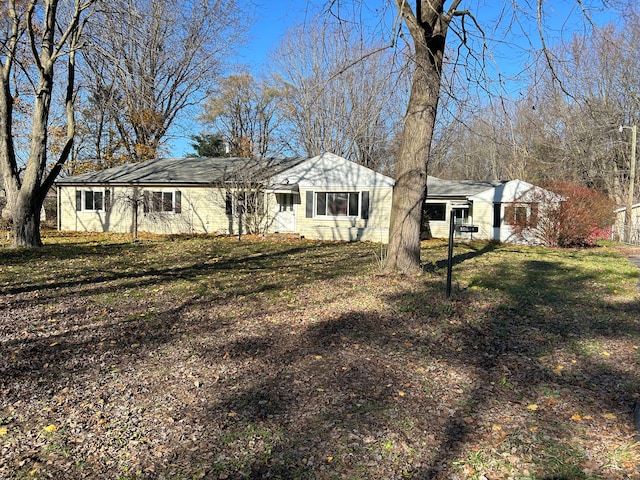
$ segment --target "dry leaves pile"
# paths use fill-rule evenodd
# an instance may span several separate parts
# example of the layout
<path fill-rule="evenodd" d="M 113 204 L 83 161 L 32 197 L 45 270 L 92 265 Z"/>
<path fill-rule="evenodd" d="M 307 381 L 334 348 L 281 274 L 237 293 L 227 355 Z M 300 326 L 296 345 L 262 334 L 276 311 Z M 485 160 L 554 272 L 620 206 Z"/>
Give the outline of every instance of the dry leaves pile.
<path fill-rule="evenodd" d="M 377 246 L 362 244 L 317 244 L 301 241 L 274 242 L 249 238 L 241 244 L 226 238 L 154 239 L 134 245 L 80 237 L 75 244 L 48 245 L 42 252 L 0 252 L 3 268 L 0 283 L 0 478 L 129 479 L 254 478 L 357 479 L 640 478 L 632 408 L 638 399 L 640 330 L 636 273 L 615 252 L 563 252 L 504 247 L 464 251 L 464 261 L 455 265 L 456 287 L 452 301 L 443 300 L 442 247 L 424 250 L 431 272 L 414 278 L 379 275 L 374 255 Z M 597 264 L 588 255 L 601 255 Z"/>

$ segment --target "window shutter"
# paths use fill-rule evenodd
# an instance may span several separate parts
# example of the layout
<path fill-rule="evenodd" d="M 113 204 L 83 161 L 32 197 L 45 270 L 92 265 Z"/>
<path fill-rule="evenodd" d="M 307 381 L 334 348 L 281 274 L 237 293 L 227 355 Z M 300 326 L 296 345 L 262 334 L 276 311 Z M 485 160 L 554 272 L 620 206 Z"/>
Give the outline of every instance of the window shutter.
<path fill-rule="evenodd" d="M 494 203 L 493 208 L 493 227 L 495 228 L 499 228 L 501 223 L 501 204 L 499 203 Z"/>
<path fill-rule="evenodd" d="M 369 217 L 369 191 L 364 191 L 362 192 L 361 193 L 361 218 L 364 219 L 368 219 Z"/>
<path fill-rule="evenodd" d="M 149 213 L 150 207 L 150 192 L 146 191 L 144 192 L 143 193 L 143 212 L 145 213 Z"/>
<path fill-rule="evenodd" d="M 107 188 L 105 188 L 104 197 L 104 207 L 105 211 L 110 211 L 111 207 L 111 191 Z"/>
<path fill-rule="evenodd" d="M 151 192 L 151 196 L 150 209 L 153 212 L 162 212 L 163 200 L 162 192 L 158 191 L 153 191 L 155 192 Z"/>
<path fill-rule="evenodd" d="M 537 227 L 538 221 L 538 203 L 532 203 L 530 204 L 531 208 L 531 213 L 529 223 L 529 227 L 533 228 Z"/>
<path fill-rule="evenodd" d="M 174 212 L 177 213 L 181 213 L 181 191 L 175 191 L 174 200 Z"/>
<path fill-rule="evenodd" d="M 312 218 L 313 216 L 313 202 L 314 192 L 312 191 L 307 191 L 306 194 L 306 207 L 305 214 L 306 218 Z"/>
<path fill-rule="evenodd" d="M 81 211 L 82 209 L 82 191 L 80 190 L 76 190 L 76 211 Z"/>
<path fill-rule="evenodd" d="M 103 192 L 99 191 L 97 191 L 93 193 L 94 200 L 93 198 L 93 200 L 94 210 L 98 211 L 99 210 L 104 210 L 104 196 Z"/>
<path fill-rule="evenodd" d="M 232 195 L 229 193 L 227 193 L 225 199 L 225 211 L 226 215 L 233 215 L 233 208 Z"/>

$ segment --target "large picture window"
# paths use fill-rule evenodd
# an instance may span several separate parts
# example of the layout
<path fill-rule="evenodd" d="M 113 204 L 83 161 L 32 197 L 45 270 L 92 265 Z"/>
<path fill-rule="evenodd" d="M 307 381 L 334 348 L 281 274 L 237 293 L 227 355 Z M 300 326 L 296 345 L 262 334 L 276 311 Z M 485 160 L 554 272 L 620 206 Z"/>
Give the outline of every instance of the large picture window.
<path fill-rule="evenodd" d="M 321 192 L 307 191 L 305 199 L 306 206 L 305 211 L 306 218 L 311 218 L 316 217 L 320 218 L 345 217 L 358 217 L 362 219 L 369 219 L 370 199 L 370 191 L 352 192 Z"/>
<path fill-rule="evenodd" d="M 360 194 L 357 192 L 316 192 L 316 216 L 359 216 L 360 207 Z"/>
<path fill-rule="evenodd" d="M 427 203 L 425 206 L 425 213 L 427 218 L 426 219 L 430 221 L 446 221 L 446 203 Z"/>

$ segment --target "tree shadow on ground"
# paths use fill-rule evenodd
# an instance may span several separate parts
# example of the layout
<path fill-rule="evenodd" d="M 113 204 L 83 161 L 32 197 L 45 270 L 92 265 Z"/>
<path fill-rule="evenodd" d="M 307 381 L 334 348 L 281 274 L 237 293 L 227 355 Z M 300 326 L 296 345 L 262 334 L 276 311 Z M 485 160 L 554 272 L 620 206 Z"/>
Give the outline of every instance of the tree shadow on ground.
<path fill-rule="evenodd" d="M 463 242 L 464 247 L 470 251 L 462 253 L 456 253 L 456 245 L 460 246 L 460 242 L 455 242 L 453 252 L 451 263 L 453 267 L 467 261 L 494 251 L 499 248 L 501 244 L 494 242 L 483 242 L 479 244 L 472 242 Z M 448 265 L 448 259 L 442 259 L 431 263 L 425 263 L 423 267 L 425 271 L 433 273 L 438 269 L 446 269 Z"/>
<path fill-rule="evenodd" d="M 452 321 L 458 325 L 448 333 L 459 340 L 455 349 L 441 348 L 438 355 L 454 368 L 476 372 L 474 386 L 466 395 L 469 406 L 467 414 L 477 416 L 501 403 L 513 403 L 523 417 L 530 417 L 539 433 L 529 437 L 540 445 L 532 456 L 537 475 L 549 478 L 588 478 L 581 466 L 595 454 L 583 445 L 572 446 L 572 440 L 582 429 L 580 411 L 588 418 L 605 415 L 621 418 L 625 427 L 619 440 L 633 445 L 632 411 L 640 384 L 636 369 L 629 365 L 618 365 L 608 360 L 607 341 L 629 339 L 632 344 L 640 338 L 640 327 L 635 314 L 640 302 L 602 302 L 599 295 L 592 294 L 599 277 L 594 274 L 585 274 L 555 262 L 533 260 L 526 262 L 523 272 L 515 272 L 510 265 L 497 265 L 490 276 L 479 273 L 470 285 L 482 288 L 480 292 L 466 291 L 459 294 L 452 308 Z M 440 467 L 458 458 L 474 435 L 472 426 L 459 419 L 451 421 L 447 433 L 441 440 L 440 457 L 430 468 L 416 472 L 417 478 L 438 478 Z M 474 310 L 474 317 L 470 322 L 456 315 L 457 306 L 462 311 L 466 302 L 474 305 L 485 288 L 499 290 L 505 294 L 504 302 L 487 310 Z M 549 460 L 557 446 L 561 446 L 560 459 Z M 547 400 L 548 406 L 537 405 L 541 398 Z M 558 417 L 559 411 L 567 415 L 562 422 Z"/>
<path fill-rule="evenodd" d="M 192 312 L 211 309 L 242 297 L 255 304 L 255 311 L 266 310 L 270 294 L 283 291 L 295 284 L 299 286 L 322 279 L 338 278 L 349 273 L 349 261 L 340 270 L 326 267 L 336 261 L 334 251 L 319 244 L 297 242 L 292 245 L 285 244 L 263 256 L 260 243 L 245 244 L 243 251 L 233 244 L 229 251 L 221 251 L 212 246 L 208 256 L 212 261 L 202 261 L 202 256 L 175 264 L 169 261 L 163 266 L 144 264 L 130 265 L 125 261 L 132 248 L 137 251 L 139 245 L 121 244 L 81 247 L 73 245 L 54 246 L 60 258 L 76 257 L 82 261 L 75 270 L 62 272 L 50 268 L 44 277 L 25 279 L 3 288 L 0 303 L 0 334 L 7 333 L 0 346 L 4 357 L 12 359 L 11 365 L 3 371 L 3 384 L 31 382 L 41 378 L 40 384 L 53 381 L 75 357 L 94 357 L 97 351 L 108 351 L 114 356 L 129 354 L 131 344 L 152 349 L 172 341 L 183 332 L 176 326 L 181 318 Z M 148 296 L 140 297 L 138 292 L 171 288 L 178 280 L 196 286 L 204 278 L 202 287 L 179 293 L 169 305 L 161 294 L 157 302 Z M 47 264 L 54 262 L 40 249 L 19 251 L 18 260 L 12 257 L 11 265 L 43 261 Z M 82 368 L 91 368 L 94 362 L 90 360 L 76 365 L 75 372 Z M 75 320 L 71 328 L 56 328 L 70 318 Z M 353 262 L 359 262 L 361 251 L 354 253 Z M 212 279 L 222 278 L 225 282 L 211 283 Z"/>
<path fill-rule="evenodd" d="M 592 451 L 571 439 L 605 434 L 601 426 L 610 425 L 624 442 L 632 443 L 631 403 L 640 383 L 635 370 L 604 355 L 610 341 L 640 338 L 636 302 L 603 301 L 589 293 L 599 278 L 549 261 L 527 261 L 521 272 L 499 264 L 492 276 L 479 275 L 450 301 L 443 300 L 439 278 L 422 278 L 416 281 L 361 277 L 347 284 L 348 263 L 330 275 L 320 266 L 333 260 L 331 250 L 318 250 L 305 257 L 290 249 L 266 259 L 257 251 L 233 264 L 187 265 L 181 275 L 192 281 L 224 269 L 264 273 L 266 286 L 241 275 L 230 283 L 227 296 L 205 291 L 182 296 L 172 304 L 153 304 L 154 314 L 147 316 L 149 305 L 118 322 L 85 323 L 58 336 L 43 336 L 24 341 L 18 336 L 1 347 L 13 359 L 2 367 L 3 404 L 19 410 L 36 395 L 36 408 L 50 408 L 45 421 L 61 425 L 72 412 L 75 420 L 47 439 L 50 447 L 54 439 L 65 453 L 53 458 L 37 448 L 26 452 L 47 474 L 67 478 L 320 478 L 451 479 L 474 454 L 517 459 L 533 478 L 587 478 L 584 465 Z M 355 300 L 345 310 L 322 297 L 299 306 L 280 302 L 276 313 L 270 299 L 259 294 L 299 287 L 328 288 L 319 279 L 336 282 Z M 390 282 L 380 306 L 358 292 L 374 291 L 380 281 Z M 176 276 L 154 274 L 159 284 L 170 286 Z M 306 267 L 308 275 L 299 277 L 284 274 L 287 268 L 294 272 Z M 136 283 L 127 281 L 114 293 L 122 294 Z M 75 406 L 56 399 L 75 394 Z M 567 421 L 574 412 L 593 420 Z M 32 418 L 11 428 L 28 430 Z M 500 295 L 500 302 L 485 301 L 485 295 Z M 602 418 L 602 412 L 616 414 L 617 421 Z M 91 451 L 98 437 L 103 452 Z M 617 472 L 591 467 L 601 475 Z M 51 296 L 62 302 L 62 292 Z"/>

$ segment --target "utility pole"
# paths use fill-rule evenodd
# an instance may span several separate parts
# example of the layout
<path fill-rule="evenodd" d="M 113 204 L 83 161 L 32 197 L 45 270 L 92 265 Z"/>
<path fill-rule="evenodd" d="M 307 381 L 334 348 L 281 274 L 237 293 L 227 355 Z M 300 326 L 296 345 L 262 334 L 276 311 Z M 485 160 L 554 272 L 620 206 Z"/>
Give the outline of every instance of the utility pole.
<path fill-rule="evenodd" d="M 621 132 L 626 128 L 631 129 L 632 133 L 630 166 L 629 175 L 629 183 L 628 194 L 626 203 L 625 218 L 625 241 L 631 243 L 632 221 L 632 209 L 634 201 L 635 180 L 636 166 L 636 154 L 637 132 L 637 124 L 632 126 L 619 125 L 619 131 Z"/>

